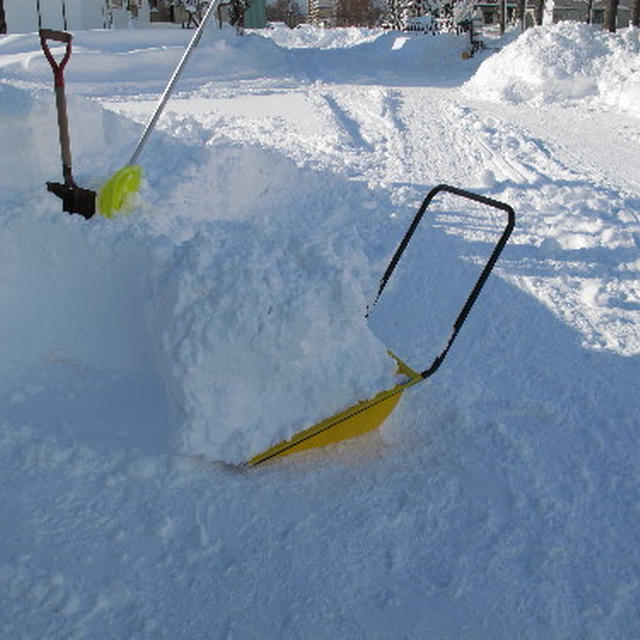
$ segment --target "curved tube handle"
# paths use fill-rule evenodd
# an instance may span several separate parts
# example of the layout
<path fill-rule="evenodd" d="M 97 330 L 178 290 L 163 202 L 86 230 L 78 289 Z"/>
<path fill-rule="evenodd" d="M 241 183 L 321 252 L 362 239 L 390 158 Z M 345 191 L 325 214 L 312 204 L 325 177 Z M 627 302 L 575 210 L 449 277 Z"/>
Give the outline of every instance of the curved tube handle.
<path fill-rule="evenodd" d="M 501 210 L 507 213 L 507 223 L 502 233 L 466 301 L 454 322 L 452 332 L 446 346 L 427 368 L 420 372 L 420 376 L 424 379 L 432 375 L 437 370 L 444 360 L 468 315 L 480 292 L 490 274 L 515 226 L 515 213 L 511 206 L 505 203 L 452 186 L 442 184 L 435 187 L 428 193 L 394 255 L 381 279 L 379 289 L 372 306 L 376 304 L 407 246 L 431 202 L 438 193 L 445 192 Z"/>
<path fill-rule="evenodd" d="M 43 51 L 52 68 L 54 75 L 54 85 L 56 88 L 64 86 L 64 69 L 71 55 L 72 47 L 72 36 L 70 33 L 48 29 L 39 29 L 40 40 Z M 63 58 L 59 63 L 55 60 L 51 52 L 48 44 L 48 40 L 59 42 L 66 43 L 66 50 Z"/>

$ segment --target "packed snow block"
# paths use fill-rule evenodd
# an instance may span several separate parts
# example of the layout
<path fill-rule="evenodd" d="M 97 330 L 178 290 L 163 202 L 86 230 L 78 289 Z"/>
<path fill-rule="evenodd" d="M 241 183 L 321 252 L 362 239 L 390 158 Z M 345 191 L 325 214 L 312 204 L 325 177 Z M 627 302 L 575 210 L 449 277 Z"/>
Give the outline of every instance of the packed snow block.
<path fill-rule="evenodd" d="M 0 149 L 11 149 L 11 153 L 0 154 L 0 187 L 4 192 L 6 201 L 16 200 L 19 195 L 30 191 L 39 192 L 58 209 L 61 201 L 46 192 L 45 181 L 62 180 L 61 155 L 54 94 L 30 91 L 0 82 L 0 112 L 3 116 L 0 132 Z M 98 188 L 106 172 L 105 157 L 114 156 L 114 165 L 130 145 L 131 136 L 138 134 L 139 126 L 127 119 L 103 108 L 91 100 L 75 95 L 69 95 L 67 102 L 75 182 L 86 188 Z M 50 67 L 47 79 L 53 84 Z"/>
<path fill-rule="evenodd" d="M 32 113 L 35 103 L 34 99 L 27 91 L 0 82 L 0 111 L 3 115 L 2 124 L 0 128 L 0 147 L 4 150 L 11 150 L 11 152 L 6 151 L 0 154 L 0 186 L 3 190 L 10 189 L 25 189 L 29 186 L 30 176 L 35 169 L 34 162 L 39 165 L 39 158 L 34 152 Z"/>
<path fill-rule="evenodd" d="M 45 181 L 62 178 L 60 147 L 55 100 L 52 92 L 50 96 L 36 95 L 32 92 L 0 82 L 0 111 L 3 115 L 3 124 L 0 128 L 0 149 L 11 149 L 11 153 L 0 154 L 0 186 L 8 200 L 16 192 L 24 192 L 37 185 L 45 189 Z M 70 121 L 74 124 L 81 122 L 75 118 L 78 102 L 82 102 L 82 126 L 93 133 L 91 143 L 84 145 L 88 147 L 95 143 L 101 129 L 102 109 L 81 98 L 73 98 L 69 100 Z M 75 132 L 71 131 L 72 145 L 76 140 Z"/>
<path fill-rule="evenodd" d="M 154 281 L 149 313 L 159 364 L 170 394 L 182 417 L 178 431 L 178 447 L 185 453 L 233 463 L 241 463 L 271 445 L 395 383 L 394 363 L 383 345 L 370 330 L 363 315 L 365 300 L 360 281 L 369 268 L 355 237 L 313 235 L 307 240 L 299 238 L 288 225 L 246 221 L 216 221 L 202 226 L 194 238 L 173 249 L 164 259 L 164 268 Z"/>
<path fill-rule="evenodd" d="M 25 375 L 31 368 L 56 363 L 81 370 L 88 369 L 107 371 L 145 372 L 152 370 L 151 351 L 141 302 L 144 298 L 146 277 L 149 267 L 145 244 L 128 229 L 103 226 L 98 229 L 79 217 L 57 212 L 58 203 L 51 215 L 37 216 L 23 210 L 4 215 L 0 229 L 0 273 L 10 287 L 0 287 L 0 337 L 0 380 Z"/>

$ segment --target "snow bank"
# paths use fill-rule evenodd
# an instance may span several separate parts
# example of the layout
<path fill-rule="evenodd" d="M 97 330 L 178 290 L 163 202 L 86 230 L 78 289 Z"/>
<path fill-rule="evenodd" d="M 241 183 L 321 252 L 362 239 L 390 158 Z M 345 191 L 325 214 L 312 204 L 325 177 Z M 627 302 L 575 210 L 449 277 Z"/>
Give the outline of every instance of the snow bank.
<path fill-rule="evenodd" d="M 46 362 L 64 362 L 81 369 L 140 372 L 162 377 L 177 407 L 174 438 L 182 452 L 240 463 L 270 445 L 394 383 L 394 366 L 383 345 L 370 331 L 363 316 L 374 279 L 357 230 L 362 192 L 344 187 L 343 201 L 337 204 L 325 181 L 318 181 L 275 154 L 257 149 L 241 150 L 228 144 L 197 152 L 158 134 L 148 151 L 162 166 L 149 165 L 158 190 L 154 201 L 129 218 L 84 220 L 61 213 L 60 202 L 43 188 L 46 179 L 61 179 L 53 103 L 11 86 L 0 84 L 2 147 L 17 149 L 11 164 L 3 158 L 2 186 L 8 203 L 0 213 L 1 273 L 13 286 L 0 289 L 1 319 L 0 378 L 15 378 Z M 103 165 L 117 164 L 124 155 L 103 124 L 117 117 L 77 97 L 72 131 L 81 131 L 78 157 L 82 166 L 92 162 L 91 146 L 103 150 Z M 161 168 L 173 174 L 171 196 L 164 198 Z"/>
<path fill-rule="evenodd" d="M 362 29 L 326 30 L 309 27 L 282 38 L 279 30 L 253 31 L 240 38 L 232 28 L 219 29 L 210 24 L 183 73 L 179 89 L 191 81 L 201 82 L 224 79 L 249 79 L 291 76 L 307 82 L 323 78 L 334 81 L 355 76 L 359 78 L 373 77 L 378 81 L 388 81 L 429 71 L 437 77 L 465 65 L 460 59 L 460 52 L 468 46 L 468 37 L 448 35 L 432 37 Z M 138 93 L 141 88 L 161 91 L 183 52 L 191 32 L 179 29 L 159 28 L 119 31 L 113 36 L 107 31 L 87 31 L 74 34 L 74 55 L 66 70 L 67 84 L 71 92 L 76 85 L 85 93 L 101 89 L 116 93 Z M 0 38 L 0 66 L 5 76 L 51 83 L 51 70 L 41 51 L 39 41 L 34 33 Z M 55 56 L 62 55 L 62 47 L 51 46 Z"/>
<path fill-rule="evenodd" d="M 266 30 L 255 30 L 250 32 L 263 36 L 272 40 L 282 47 L 295 49 L 300 48 L 331 49 L 352 47 L 367 42 L 373 41 L 386 32 L 381 29 L 370 29 L 359 27 L 348 27 L 337 29 L 330 29 L 318 28 L 309 24 L 301 24 L 292 29 L 281 25 L 275 26 Z"/>
<path fill-rule="evenodd" d="M 640 63 L 640 31 L 629 29 L 612 34 L 595 27 L 579 23 L 563 22 L 554 25 L 529 29 L 514 42 L 484 61 L 474 76 L 464 87 L 468 95 L 497 102 L 539 104 L 587 99 L 603 103 L 615 109 L 640 116 L 640 82 L 635 71 Z"/>

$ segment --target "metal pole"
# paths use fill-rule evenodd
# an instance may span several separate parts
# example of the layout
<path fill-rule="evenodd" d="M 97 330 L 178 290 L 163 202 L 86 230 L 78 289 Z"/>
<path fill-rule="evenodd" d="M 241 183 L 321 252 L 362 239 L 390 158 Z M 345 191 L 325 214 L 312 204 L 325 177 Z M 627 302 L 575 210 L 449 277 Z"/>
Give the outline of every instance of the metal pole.
<path fill-rule="evenodd" d="M 217 8 L 222 0 L 214 0 L 209 5 L 199 25 L 174 71 L 166 87 L 152 116 L 146 126 L 134 151 L 128 164 L 134 166 L 145 143 L 163 111 L 177 81 L 192 52 L 197 45 L 203 33 L 209 17 Z"/>

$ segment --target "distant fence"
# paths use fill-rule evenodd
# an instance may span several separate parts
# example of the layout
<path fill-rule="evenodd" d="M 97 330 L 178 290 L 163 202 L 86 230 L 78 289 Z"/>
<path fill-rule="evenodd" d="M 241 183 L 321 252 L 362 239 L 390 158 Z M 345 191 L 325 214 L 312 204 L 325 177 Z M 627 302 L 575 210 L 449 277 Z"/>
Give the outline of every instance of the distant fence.
<path fill-rule="evenodd" d="M 470 28 L 468 21 L 462 22 L 458 22 L 452 17 L 437 18 L 430 16 L 422 16 L 414 18 L 408 18 L 404 31 L 419 32 L 433 34 L 448 33 L 459 34 L 468 32 Z"/>
<path fill-rule="evenodd" d="M 469 33 L 471 49 L 470 55 L 484 47 L 483 28 L 484 22 L 482 17 L 478 15 L 474 15 L 471 19 L 463 21 L 457 21 L 452 17 L 440 18 L 436 18 L 429 16 L 422 16 L 414 18 L 409 18 L 405 27 L 405 31 L 429 34 L 459 34 Z"/>

